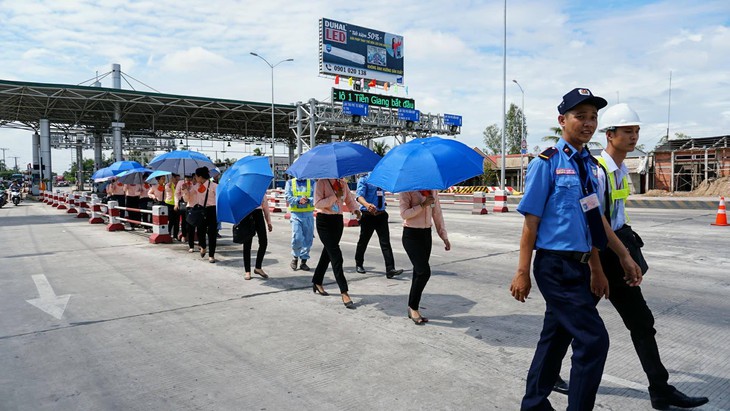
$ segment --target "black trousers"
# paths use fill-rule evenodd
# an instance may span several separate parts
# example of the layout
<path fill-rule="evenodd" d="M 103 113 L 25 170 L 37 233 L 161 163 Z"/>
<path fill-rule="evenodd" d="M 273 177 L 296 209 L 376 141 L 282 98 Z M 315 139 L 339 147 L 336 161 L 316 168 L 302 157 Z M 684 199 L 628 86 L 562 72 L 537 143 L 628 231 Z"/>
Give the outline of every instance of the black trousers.
<path fill-rule="evenodd" d="M 263 212 L 261 209 L 256 209 L 252 211 L 254 220 L 256 236 L 258 237 L 258 249 L 254 268 L 261 269 L 268 243 L 267 234 L 267 227 Z M 243 248 L 243 256 L 245 272 L 251 272 L 251 253 L 253 237 L 244 237 Z"/>
<path fill-rule="evenodd" d="M 344 227 L 343 216 L 340 214 L 331 215 L 322 213 L 318 213 L 316 220 L 316 227 L 318 235 L 324 247 L 317 266 L 316 266 L 312 280 L 314 284 L 321 285 L 323 282 L 324 275 L 330 263 L 332 264 L 333 272 L 341 293 L 348 292 L 348 286 L 343 269 L 343 256 L 339 245 L 343 232 Z"/>
<path fill-rule="evenodd" d="M 140 209 L 140 196 L 126 196 L 126 207 Z M 128 211 L 127 218 L 131 220 L 137 221 L 141 221 L 141 213 L 137 211 Z M 137 225 L 137 223 L 129 223 L 133 226 Z"/>
<path fill-rule="evenodd" d="M 648 378 L 650 391 L 662 392 L 668 389 L 668 373 L 661 361 L 655 337 L 656 333 L 653 314 L 647 305 L 640 288 L 628 286 L 623 279 L 624 271 L 616 254 L 608 249 L 601 253 L 601 262 L 609 283 L 609 300 L 620 315 L 626 327 L 630 332 L 631 338 L 643 369 Z"/>
<path fill-rule="evenodd" d="M 194 248 L 194 234 L 197 230 L 198 241 L 201 248 L 209 248 L 208 251 L 210 257 L 214 257 L 215 255 L 217 240 L 217 221 L 216 206 L 209 206 L 205 208 L 205 218 L 204 223 L 197 227 L 189 226 L 189 237 L 188 241 L 190 248 Z"/>
<path fill-rule="evenodd" d="M 169 227 L 169 232 L 172 238 L 177 238 L 180 231 L 180 218 L 177 211 L 175 210 L 174 205 L 167 204 Z"/>
<path fill-rule="evenodd" d="M 412 282 L 409 296 L 408 305 L 412 310 L 419 310 L 420 301 L 426 285 L 431 276 L 431 272 L 429 262 L 432 246 L 432 237 L 430 228 L 418 228 L 404 227 L 403 231 L 402 240 L 403 246 L 413 266 Z"/>
<path fill-rule="evenodd" d="M 364 257 L 367 246 L 374 232 L 377 232 L 379 243 L 385 262 L 386 272 L 395 269 L 395 264 L 389 235 L 388 218 L 387 211 L 374 215 L 368 212 L 363 212 L 360 221 L 360 234 L 356 249 L 355 258 L 355 262 L 357 266 L 362 266 L 364 262 Z"/>
<path fill-rule="evenodd" d="M 120 207 L 125 207 L 126 205 L 126 196 L 124 195 L 117 194 L 111 196 L 111 200 L 116 201 Z M 126 211 L 120 210 L 120 217 L 124 217 L 128 215 L 128 214 L 124 212 Z"/>
<path fill-rule="evenodd" d="M 151 210 L 155 203 L 153 199 L 147 197 L 143 198 L 140 197 L 139 204 L 139 208 L 145 210 Z M 141 213 L 141 221 L 147 223 L 152 223 L 152 218 L 151 214 L 145 213 Z M 148 226 L 144 228 L 149 228 Z"/>

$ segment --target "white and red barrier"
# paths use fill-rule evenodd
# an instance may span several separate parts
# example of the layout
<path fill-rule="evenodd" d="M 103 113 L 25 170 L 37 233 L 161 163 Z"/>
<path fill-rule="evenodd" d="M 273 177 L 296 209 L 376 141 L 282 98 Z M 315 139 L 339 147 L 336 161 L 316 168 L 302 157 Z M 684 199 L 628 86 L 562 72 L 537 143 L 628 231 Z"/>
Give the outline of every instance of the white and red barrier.
<path fill-rule="evenodd" d="M 473 192 L 473 198 L 472 215 L 484 215 L 488 214 L 486 206 L 486 193 L 482 192 Z"/>
<path fill-rule="evenodd" d="M 89 220 L 89 224 L 101 224 L 105 222 L 103 218 L 104 214 L 102 212 L 102 204 L 98 197 L 94 194 L 91 199 L 91 214 Z"/>
<path fill-rule="evenodd" d="M 507 205 L 507 194 L 502 190 L 496 190 L 495 193 L 493 212 L 498 213 L 505 212 L 509 212 Z"/>

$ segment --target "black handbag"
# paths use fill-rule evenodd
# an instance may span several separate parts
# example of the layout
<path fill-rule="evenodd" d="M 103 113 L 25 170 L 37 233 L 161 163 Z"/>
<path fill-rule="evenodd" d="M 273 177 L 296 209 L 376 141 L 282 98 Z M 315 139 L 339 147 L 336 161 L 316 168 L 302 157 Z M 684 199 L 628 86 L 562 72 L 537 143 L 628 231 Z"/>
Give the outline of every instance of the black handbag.
<path fill-rule="evenodd" d="M 253 216 L 253 212 L 251 212 L 232 228 L 232 241 L 235 243 L 242 244 L 246 239 L 251 238 L 256 234 L 255 225 L 255 221 Z"/>
<path fill-rule="evenodd" d="M 202 205 L 196 205 L 188 210 L 186 218 L 186 222 L 191 225 L 197 227 L 202 226 L 205 222 L 205 207 Z M 203 204 L 206 204 L 208 197 L 210 182 L 209 182 L 205 197 Z"/>
<path fill-rule="evenodd" d="M 639 266 L 641 268 L 642 274 L 646 274 L 649 268 L 641 250 L 644 245 L 644 243 L 640 236 L 628 225 L 626 225 L 615 231 L 615 234 L 628 250 L 633 259 Z"/>

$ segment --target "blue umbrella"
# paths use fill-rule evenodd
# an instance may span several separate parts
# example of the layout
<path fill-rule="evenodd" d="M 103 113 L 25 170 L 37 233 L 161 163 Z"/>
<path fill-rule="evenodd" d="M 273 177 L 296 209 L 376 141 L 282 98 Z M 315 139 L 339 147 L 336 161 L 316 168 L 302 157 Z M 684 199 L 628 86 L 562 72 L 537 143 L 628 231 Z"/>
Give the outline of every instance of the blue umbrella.
<path fill-rule="evenodd" d="M 469 146 L 455 140 L 436 137 L 416 139 L 391 149 L 376 166 L 368 179 L 368 183 L 385 189 L 391 192 L 402 192 L 420 190 L 441 190 L 483 173 L 483 164 L 484 158 Z"/>
<path fill-rule="evenodd" d="M 96 172 L 92 176 L 93 179 L 98 182 L 107 180 L 118 175 L 123 172 L 135 168 L 142 168 L 143 166 L 139 163 L 135 161 L 117 161 L 109 166 L 101 169 Z"/>
<path fill-rule="evenodd" d="M 248 156 L 239 160 L 222 174 L 217 190 L 216 199 L 216 211 L 218 220 L 236 224 L 252 211 L 259 206 L 273 177 L 273 173 L 269 165 L 268 157 Z"/>
<path fill-rule="evenodd" d="M 178 150 L 158 155 L 149 163 L 148 167 L 153 170 L 168 171 L 183 176 L 193 174 L 198 167 L 206 167 L 213 170 L 215 166 L 209 158 L 202 153 L 185 150 Z"/>
<path fill-rule="evenodd" d="M 168 171 L 156 170 L 157 171 L 152 171 L 149 175 L 145 180 L 145 181 L 150 182 L 155 181 L 156 183 L 157 178 L 161 176 L 167 176 L 172 174 L 172 173 Z"/>
<path fill-rule="evenodd" d="M 114 176 L 114 175 L 111 170 L 108 169 L 108 167 L 105 167 L 100 169 L 95 172 L 94 173 L 91 178 L 96 182 L 100 182 L 105 181 Z"/>
<path fill-rule="evenodd" d="M 365 146 L 348 142 L 339 142 L 316 146 L 302 155 L 287 169 L 286 173 L 298 178 L 339 178 L 371 171 L 381 158 Z"/>
<path fill-rule="evenodd" d="M 142 167 L 139 167 L 131 169 L 122 172 L 117 175 L 117 181 L 126 184 L 143 184 L 146 176 L 147 175 L 152 173 L 152 170 Z"/>

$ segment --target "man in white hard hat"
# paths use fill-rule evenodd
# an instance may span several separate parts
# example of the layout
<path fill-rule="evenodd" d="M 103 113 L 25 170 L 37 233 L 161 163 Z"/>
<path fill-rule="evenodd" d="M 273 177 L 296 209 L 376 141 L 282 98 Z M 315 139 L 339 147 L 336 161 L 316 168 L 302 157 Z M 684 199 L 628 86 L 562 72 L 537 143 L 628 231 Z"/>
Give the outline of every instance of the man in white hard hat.
<path fill-rule="evenodd" d="M 661 362 L 655 337 L 654 318 L 642 294 L 640 287 L 627 284 L 624 278 L 624 272 L 617 256 L 609 247 L 599 253 L 603 269 L 609 283 L 609 299 L 618 312 L 629 331 L 643 369 L 647 375 L 649 382 L 649 390 L 652 408 L 664 410 L 672 406 L 684 408 L 693 408 L 709 402 L 707 397 L 689 397 L 668 384 L 668 372 Z M 630 249 L 640 250 L 641 240 L 626 223 L 630 220 L 626 212 L 625 201 L 629 194 L 628 177 L 629 170 L 624 163 L 627 154 L 633 151 L 638 141 L 641 123 L 638 114 L 626 104 L 615 104 L 605 111 L 601 119 L 599 131 L 606 133 L 607 143 L 606 148 L 597 159 L 601 165 L 598 170 L 598 194 L 603 213 L 617 237 Z M 643 271 L 649 267 L 637 260 Z M 639 255 L 634 255 L 635 259 L 644 259 Z"/>

